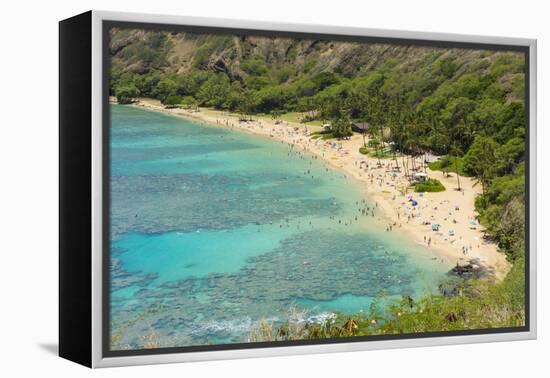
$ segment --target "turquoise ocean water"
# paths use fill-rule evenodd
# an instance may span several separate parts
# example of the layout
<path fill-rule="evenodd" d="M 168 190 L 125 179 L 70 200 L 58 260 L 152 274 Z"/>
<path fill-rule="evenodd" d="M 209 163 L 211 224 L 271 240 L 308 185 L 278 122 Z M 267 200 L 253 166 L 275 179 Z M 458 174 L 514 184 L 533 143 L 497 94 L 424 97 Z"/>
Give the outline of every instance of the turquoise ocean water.
<path fill-rule="evenodd" d="M 152 333 L 159 346 L 182 346 L 246 341 L 249 329 L 262 319 L 278 322 L 286 320 L 291 307 L 306 311 L 309 320 L 321 319 L 332 312 L 354 313 L 367 309 L 376 296 L 414 295 L 435 289 L 445 273 L 444 267 L 432 260 L 423 248 L 412 243 L 396 231 L 388 233 L 375 210 L 375 217 L 362 215 L 360 208 L 375 208 L 362 193 L 359 183 L 315 158 L 277 141 L 128 106 L 111 105 L 111 330 L 114 349 L 141 348 Z"/>

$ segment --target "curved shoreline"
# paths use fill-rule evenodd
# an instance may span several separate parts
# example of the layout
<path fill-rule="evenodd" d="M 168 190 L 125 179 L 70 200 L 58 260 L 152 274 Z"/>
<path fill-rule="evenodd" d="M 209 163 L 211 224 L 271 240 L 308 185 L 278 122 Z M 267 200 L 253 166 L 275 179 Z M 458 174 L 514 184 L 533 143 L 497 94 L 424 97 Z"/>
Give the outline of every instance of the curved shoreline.
<path fill-rule="evenodd" d="M 458 264 L 463 265 L 475 259 L 500 281 L 511 267 L 503 253 L 498 252 L 496 244 L 483 241 L 483 228 L 478 223 L 474 230 L 471 223 L 477 214 L 474 207 L 475 198 L 480 192 L 480 188 L 475 186 L 473 178 L 460 177 L 462 191 L 455 190 L 457 177 L 444 177 L 443 172 L 426 170 L 428 175 L 441 181 L 447 190 L 443 192 L 423 194 L 405 191 L 408 182 L 403 172 L 393 173 L 389 168 L 396 163 L 391 159 L 380 159 L 382 166 L 377 165 L 378 159 L 360 155 L 359 149 L 363 144 L 362 136 L 355 134 L 348 140 L 337 141 L 333 140 L 310 139 L 309 132 L 313 129 L 320 129 L 319 126 L 309 126 L 285 121 L 276 124 L 274 120 L 256 116 L 253 122 L 239 122 L 239 116 L 228 112 L 205 109 L 195 112 L 179 108 L 167 109 L 157 100 L 143 98 L 131 105 L 208 123 L 211 125 L 234 129 L 270 138 L 293 145 L 304 151 L 320 157 L 328 164 L 341 170 L 357 180 L 368 199 L 381 208 L 388 223 L 388 228 L 399 228 L 400 232 L 406 233 L 413 243 L 425 246 L 435 259 L 441 259 L 442 263 L 448 264 L 450 269 Z M 440 224 L 441 232 L 431 231 L 431 222 Z M 412 206 L 408 200 L 411 195 L 417 201 L 419 206 Z"/>

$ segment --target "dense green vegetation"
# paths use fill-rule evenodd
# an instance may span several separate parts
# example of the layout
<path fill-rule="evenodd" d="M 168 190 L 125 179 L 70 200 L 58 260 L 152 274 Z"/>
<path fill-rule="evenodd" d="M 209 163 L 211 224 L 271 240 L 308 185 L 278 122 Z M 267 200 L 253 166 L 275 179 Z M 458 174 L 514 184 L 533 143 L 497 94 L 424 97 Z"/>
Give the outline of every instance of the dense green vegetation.
<path fill-rule="evenodd" d="M 346 138 L 352 135 L 352 124 L 358 122 L 368 122 L 369 144 L 360 151 L 371 156 L 388 157 L 403 153 L 419 157 L 427 153 L 441 156 L 441 160 L 429 164 L 429 168 L 475 178 L 483 191 L 476 201 L 481 223 L 514 265 L 513 269 L 504 282 L 491 286 L 478 282 L 474 289 L 454 297 L 428 296 L 410 307 L 399 305 L 389 320 L 370 325 L 357 318 L 359 334 L 472 328 L 516 324 L 522 320 L 525 219 L 525 156 L 524 56 L 520 53 L 432 48 L 388 47 L 384 55 L 376 55 L 368 49 L 347 46 L 353 59 L 327 54 L 338 42 L 313 41 L 307 44 L 274 39 L 269 42 L 221 35 L 187 35 L 184 42 L 194 44 L 189 55 L 174 53 L 173 44 L 182 42 L 172 33 L 153 32 L 133 38 L 128 30 L 118 30 L 112 35 L 112 70 L 110 92 L 121 103 L 128 103 L 141 96 L 158 99 L 166 105 L 188 107 L 205 106 L 249 115 L 254 114 L 269 114 L 278 119 L 300 116 L 300 121 L 331 125 L 331 130 L 311 134 L 315 138 Z M 417 191 L 445 190 L 440 182 L 430 181 L 415 187 Z M 340 332 L 346 325 L 338 324 L 327 328 L 327 332 Z"/>
<path fill-rule="evenodd" d="M 462 158 L 449 155 L 445 155 L 438 160 L 433 162 L 428 163 L 428 167 L 432 170 L 437 170 L 442 171 L 447 173 L 452 172 L 457 172 L 461 176 L 469 177 L 471 175 L 464 171 L 464 162 Z"/>
<path fill-rule="evenodd" d="M 440 192 L 445 191 L 445 187 L 439 180 L 429 178 L 431 179 L 428 179 L 424 182 L 415 183 L 414 186 L 415 192 Z"/>

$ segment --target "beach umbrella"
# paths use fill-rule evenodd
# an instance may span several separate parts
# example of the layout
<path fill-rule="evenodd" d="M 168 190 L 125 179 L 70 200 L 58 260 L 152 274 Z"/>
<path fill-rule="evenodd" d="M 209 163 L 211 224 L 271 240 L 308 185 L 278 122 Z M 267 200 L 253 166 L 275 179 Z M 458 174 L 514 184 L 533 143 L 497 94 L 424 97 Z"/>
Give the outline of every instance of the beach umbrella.
<path fill-rule="evenodd" d="M 418 202 L 417 201 L 413 199 L 411 203 L 413 207 L 414 206 L 417 206 L 418 204 Z"/>

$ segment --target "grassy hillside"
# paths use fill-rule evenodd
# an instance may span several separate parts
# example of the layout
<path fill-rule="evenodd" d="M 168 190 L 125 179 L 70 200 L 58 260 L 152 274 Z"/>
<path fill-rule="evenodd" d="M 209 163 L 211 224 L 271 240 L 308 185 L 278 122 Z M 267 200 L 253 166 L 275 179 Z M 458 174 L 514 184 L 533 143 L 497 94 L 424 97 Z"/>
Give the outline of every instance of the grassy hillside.
<path fill-rule="evenodd" d="M 504 103 L 521 102 L 523 98 L 523 58 L 521 54 L 462 49 L 447 49 L 379 44 L 370 44 L 246 36 L 214 35 L 114 29 L 111 33 L 113 92 L 122 84 L 134 84 L 140 95 L 164 99 L 169 95 L 192 96 L 204 105 L 230 108 L 238 105 L 228 99 L 219 99 L 200 91 L 200 87 L 207 83 L 225 94 L 239 92 L 252 92 L 252 111 L 279 109 L 287 111 L 308 108 L 313 96 L 318 98 L 336 91 L 335 85 L 376 89 L 386 96 L 400 96 L 406 102 L 427 111 L 442 104 L 437 101 L 422 101 L 434 94 L 477 99 L 481 91 L 488 89 L 491 97 Z"/>

